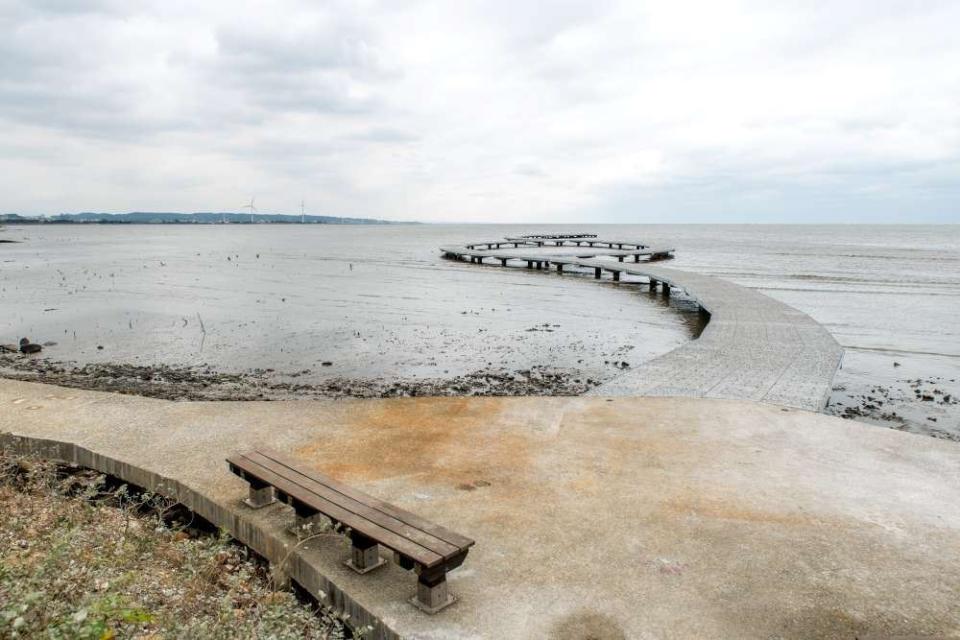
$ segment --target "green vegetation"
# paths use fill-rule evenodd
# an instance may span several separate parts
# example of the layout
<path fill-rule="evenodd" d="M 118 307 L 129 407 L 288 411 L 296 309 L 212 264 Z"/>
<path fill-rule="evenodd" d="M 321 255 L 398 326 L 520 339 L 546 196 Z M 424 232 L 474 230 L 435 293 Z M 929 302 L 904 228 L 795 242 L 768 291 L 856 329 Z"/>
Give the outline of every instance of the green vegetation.
<path fill-rule="evenodd" d="M 224 535 L 206 530 L 191 520 L 190 513 L 158 496 L 132 491 L 125 485 L 111 484 L 105 476 L 0 453 L 0 604 L 0 638 L 46 638 L 51 640 L 176 639 L 336 639 L 350 636 L 341 621 L 331 614 L 299 599 L 291 592 L 273 588 L 266 566 Z"/>

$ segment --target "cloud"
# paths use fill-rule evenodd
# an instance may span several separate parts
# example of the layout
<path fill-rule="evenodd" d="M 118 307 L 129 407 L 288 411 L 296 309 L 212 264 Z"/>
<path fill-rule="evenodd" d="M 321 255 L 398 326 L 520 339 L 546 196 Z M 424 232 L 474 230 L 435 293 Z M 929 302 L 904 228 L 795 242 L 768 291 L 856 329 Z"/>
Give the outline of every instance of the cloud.
<path fill-rule="evenodd" d="M 952 26 L 960 22 L 960 6 L 953 2 L 902 3 L 855 1 L 837 3 L 568 0 L 552 3 L 337 0 L 320 4 L 297 0 L 265 2 L 14 1 L 0 6 L 0 191 L 0 210 L 33 213 L 68 210 L 193 210 L 226 208 L 255 192 L 264 210 L 294 211 L 303 197 L 322 213 L 429 220 L 514 221 L 799 220 L 940 220 L 957 212 L 960 157 L 960 47 Z"/>

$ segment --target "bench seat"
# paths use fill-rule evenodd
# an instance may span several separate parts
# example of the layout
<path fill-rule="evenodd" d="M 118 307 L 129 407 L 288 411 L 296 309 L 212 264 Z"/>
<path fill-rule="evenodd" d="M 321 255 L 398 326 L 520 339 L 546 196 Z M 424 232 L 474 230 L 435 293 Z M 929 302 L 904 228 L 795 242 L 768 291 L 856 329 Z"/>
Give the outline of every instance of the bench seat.
<path fill-rule="evenodd" d="M 364 574 L 385 563 L 379 557 L 378 544 L 392 550 L 399 565 L 406 569 L 415 569 L 418 575 L 418 592 L 412 603 L 431 614 L 453 602 L 446 585 L 446 573 L 461 565 L 474 541 L 414 514 L 376 498 L 316 471 L 305 468 L 282 454 L 270 450 L 259 450 L 235 454 L 227 458 L 229 469 L 249 483 L 249 497 L 246 503 L 255 509 L 272 503 L 277 499 L 293 507 L 296 514 L 298 530 L 310 529 L 319 514 L 349 530 L 352 546 L 352 557 L 346 564 L 356 571 Z"/>

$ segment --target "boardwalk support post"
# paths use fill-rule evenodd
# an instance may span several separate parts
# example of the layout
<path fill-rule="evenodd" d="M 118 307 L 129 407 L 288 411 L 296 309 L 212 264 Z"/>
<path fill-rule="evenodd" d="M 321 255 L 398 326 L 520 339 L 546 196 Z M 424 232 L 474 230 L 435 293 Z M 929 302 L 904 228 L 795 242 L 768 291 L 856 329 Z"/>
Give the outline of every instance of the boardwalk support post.
<path fill-rule="evenodd" d="M 601 268 L 597 267 L 595 269 L 595 277 L 596 279 L 600 279 L 601 277 L 601 272 L 602 272 Z"/>

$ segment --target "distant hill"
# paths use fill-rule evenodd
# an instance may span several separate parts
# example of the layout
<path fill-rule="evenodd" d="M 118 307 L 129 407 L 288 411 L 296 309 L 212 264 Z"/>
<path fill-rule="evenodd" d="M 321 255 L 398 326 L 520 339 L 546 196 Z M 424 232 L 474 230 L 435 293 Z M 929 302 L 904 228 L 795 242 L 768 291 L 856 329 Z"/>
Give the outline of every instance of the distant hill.
<path fill-rule="evenodd" d="M 135 212 L 116 214 L 89 212 L 69 213 L 40 217 L 15 214 L 0 214 L 0 223 L 19 224 L 174 224 L 301 224 L 301 215 L 273 214 L 253 214 L 252 219 L 249 213 L 222 212 L 169 213 L 165 212 Z M 375 219 L 309 215 L 304 215 L 302 222 L 306 224 L 400 224 L 396 222 Z"/>

